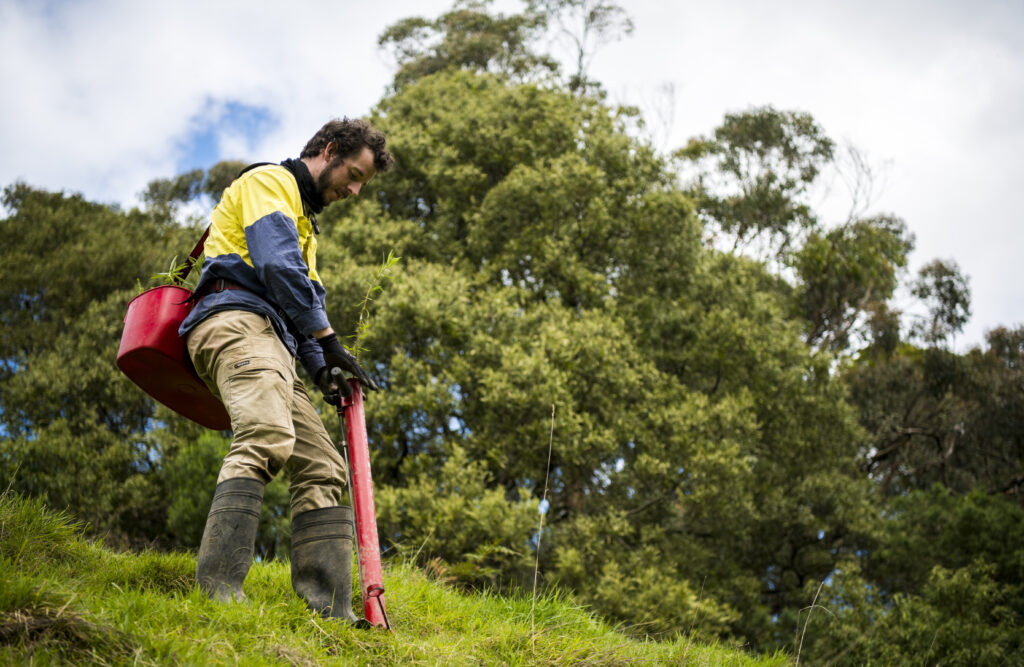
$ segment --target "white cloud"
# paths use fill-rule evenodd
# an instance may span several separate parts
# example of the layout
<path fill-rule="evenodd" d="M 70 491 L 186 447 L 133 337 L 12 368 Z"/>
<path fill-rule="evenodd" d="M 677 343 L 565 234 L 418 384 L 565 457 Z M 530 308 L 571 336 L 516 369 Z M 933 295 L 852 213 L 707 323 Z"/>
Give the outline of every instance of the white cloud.
<path fill-rule="evenodd" d="M 1000 324 L 1024 324 L 1024 293 L 1008 275 L 1024 242 L 1024 233 L 1014 197 L 1024 180 L 1020 157 L 1024 149 L 1024 86 L 1024 5 L 1013 3 L 860 2 L 856 3 L 787 2 L 763 3 L 723 0 L 717 2 L 667 3 L 644 1 L 625 3 L 635 18 L 634 38 L 608 47 L 595 61 L 594 74 L 606 83 L 615 100 L 643 104 L 644 96 L 668 80 L 678 92 L 670 146 L 681 146 L 689 136 L 710 132 L 727 112 L 764 104 L 810 112 L 834 138 L 847 140 L 865 152 L 884 177 L 885 188 L 873 208 L 903 217 L 917 237 L 917 250 L 911 257 L 912 271 L 936 257 L 954 258 L 971 278 L 975 314 L 960 341 L 963 346 L 981 343 L 984 330 Z M 846 212 L 846 202 L 831 201 L 825 210 Z M 834 197 L 842 198 L 841 188 L 833 188 Z"/>
<path fill-rule="evenodd" d="M 1024 4 L 992 0 L 976 3 L 866 0 L 856 3 L 789 2 L 620 0 L 636 23 L 634 36 L 603 48 L 594 59 L 592 74 L 604 82 L 613 100 L 647 107 L 651 121 L 660 86 L 671 81 L 676 93 L 669 147 L 715 128 L 725 112 L 763 104 L 811 112 L 834 138 L 851 140 L 877 164 L 888 164 L 885 189 L 875 207 L 904 217 L 918 238 L 915 267 L 935 257 L 954 257 L 971 277 L 976 311 L 963 342 L 980 342 L 983 328 L 1024 322 L 1024 296 L 1010 275 L 1023 239 L 1014 195 L 1024 180 L 1019 156 L 1024 152 Z M 266 160 L 294 155 L 327 117 L 364 115 L 380 99 L 393 72 L 375 37 L 391 22 L 411 15 L 436 16 L 452 4 L 441 0 L 361 1 L 304 0 L 300 3 L 182 0 L 172 3 L 101 0 L 43 2 L 0 0 L 0 81 L 6 100 L 0 107 L 0 185 L 20 179 L 41 187 L 81 191 L 94 200 L 128 202 L 153 178 L 173 176 L 183 141 L 198 120 L 219 120 L 217 105 L 232 101 L 269 110 L 279 123 L 255 142 L 228 128 L 218 141 L 225 157 Z M 500 12 L 516 11 L 519 1 L 501 0 L 494 5 Z"/>
<path fill-rule="evenodd" d="M 7 155 L 0 169 L 0 183 L 21 179 L 40 186 L 84 191 L 89 197 L 126 202 L 152 178 L 173 174 L 179 144 L 194 121 L 219 117 L 216 102 L 232 101 L 271 108 L 281 124 L 253 148 L 291 156 L 327 117 L 363 115 L 379 99 L 390 76 L 376 52 L 375 38 L 382 26 L 378 9 L 370 23 L 366 3 L 308 2 L 299 3 L 215 2 L 138 3 L 127 0 L 98 0 L 87 2 L 44 5 L 9 1 L 0 8 L 0 43 L 4 51 L 0 80 L 5 90 L 14 92 L 0 110 L 0 141 Z M 237 148 L 237 138 L 227 137 L 226 148 Z"/>

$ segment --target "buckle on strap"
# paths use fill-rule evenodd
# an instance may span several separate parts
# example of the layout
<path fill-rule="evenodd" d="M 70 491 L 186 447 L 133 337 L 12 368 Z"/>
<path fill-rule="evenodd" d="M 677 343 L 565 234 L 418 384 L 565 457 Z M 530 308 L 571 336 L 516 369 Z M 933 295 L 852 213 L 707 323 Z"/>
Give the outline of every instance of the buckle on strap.
<path fill-rule="evenodd" d="M 197 301 L 213 293 L 217 293 L 230 290 L 250 291 L 241 285 L 228 279 L 221 278 L 217 278 L 206 285 L 201 289 L 195 292 L 189 299 L 193 301 Z"/>

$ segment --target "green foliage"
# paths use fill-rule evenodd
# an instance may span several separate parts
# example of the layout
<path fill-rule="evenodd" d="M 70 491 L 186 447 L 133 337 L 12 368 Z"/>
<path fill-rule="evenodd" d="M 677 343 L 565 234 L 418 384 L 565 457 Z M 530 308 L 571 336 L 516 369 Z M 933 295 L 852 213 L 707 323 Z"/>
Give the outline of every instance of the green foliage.
<path fill-rule="evenodd" d="M 143 202 L 150 206 L 170 210 L 201 195 L 204 173 L 202 169 L 194 169 L 169 179 L 159 179 L 152 181 L 140 195 Z"/>
<path fill-rule="evenodd" d="M 917 325 L 914 329 L 926 343 L 934 344 L 944 340 L 960 332 L 970 317 L 970 295 L 967 277 L 961 274 L 958 267 L 954 261 L 933 260 L 919 270 L 919 276 L 912 287 L 912 293 L 926 304 L 930 311 L 926 321 Z"/>
<path fill-rule="evenodd" d="M 685 199 L 671 189 L 671 177 L 650 150 L 627 138 L 621 117 L 602 106 L 534 86 L 508 86 L 496 78 L 460 74 L 431 77 L 382 103 L 382 121 L 394 143 L 398 164 L 381 195 L 387 218 L 412 221 L 420 228 L 415 247 L 398 248 L 406 256 L 444 262 L 468 262 L 494 285 L 512 283 L 543 299 L 557 298 L 570 305 L 596 305 L 609 288 L 609 276 L 620 275 L 623 283 L 649 267 L 647 253 L 640 253 L 635 233 L 645 241 L 657 226 L 648 216 L 656 213 L 661 220 L 676 218 L 686 241 L 696 242 L 696 231 Z"/>
<path fill-rule="evenodd" d="M 850 344 L 850 338 L 859 317 L 872 310 L 876 312 L 893 294 L 898 284 L 899 270 L 906 266 L 908 255 L 913 248 L 913 240 L 902 221 L 887 215 L 874 218 L 854 221 L 823 232 L 812 232 L 802 247 L 794 253 L 791 262 L 801 282 L 797 297 L 804 317 L 810 325 L 806 340 L 811 344 L 838 351 L 846 349 Z"/>
<path fill-rule="evenodd" d="M 228 160 L 217 163 L 205 172 L 201 169 L 192 170 L 168 179 L 157 179 L 148 184 L 147 188 L 139 195 L 149 210 L 160 216 L 173 219 L 182 207 L 204 196 L 215 204 L 219 201 L 222 192 L 238 175 L 247 164 L 239 161 Z"/>
<path fill-rule="evenodd" d="M 448 68 L 501 73 L 521 78 L 539 72 L 556 72 L 558 67 L 556 61 L 549 56 L 535 53 L 529 44 L 547 24 L 544 14 L 528 10 L 522 13 L 509 15 L 487 13 L 492 0 L 458 0 L 448 12 L 433 20 L 417 17 L 404 19 L 388 27 L 378 38 L 378 45 L 391 52 L 399 68 L 393 81 L 396 89 Z"/>
<path fill-rule="evenodd" d="M 910 662 L 991 665 L 1017 664 L 1024 656 L 1024 546 L 1019 529 L 1024 513 L 1020 506 L 1001 497 L 975 493 L 959 498 L 937 484 L 928 491 L 919 491 L 893 501 L 879 548 L 868 558 L 868 570 L 851 561 L 842 565 L 820 601 L 829 613 L 819 613 L 807 634 L 813 640 L 807 651 L 814 661 L 842 664 L 906 664 Z"/>
<path fill-rule="evenodd" d="M 66 316 L 48 336 L 49 345 L 31 357 L 31 363 L 3 383 L 3 420 L 6 436 L 0 440 L 0 471 L 16 490 L 46 499 L 53 506 L 70 508 L 97 532 L 127 533 L 148 541 L 162 533 L 161 483 L 151 475 L 161 447 L 147 431 L 154 410 L 150 401 L 114 366 L 123 313 L 130 295 L 122 290 L 85 306 L 78 314 Z"/>
<path fill-rule="evenodd" d="M 230 445 L 230 440 L 219 434 L 207 431 L 203 433 L 194 441 L 185 443 L 166 464 L 166 473 L 170 494 L 167 505 L 167 529 L 181 544 L 191 547 L 198 547 L 215 490 L 219 468 Z"/>
<path fill-rule="evenodd" d="M 173 258 L 167 271 L 154 274 L 150 278 L 150 282 L 153 286 L 166 285 L 173 285 L 183 287 L 194 291 L 198 281 L 204 257 L 202 254 L 194 263 L 187 258 L 182 263 L 177 263 L 177 255 Z"/>
<path fill-rule="evenodd" d="M 213 165 L 206 173 L 200 189 L 215 204 L 219 201 L 223 192 L 238 176 L 247 165 L 244 161 L 226 160 Z"/>
<path fill-rule="evenodd" d="M 115 208 L 85 201 L 82 196 L 39 191 L 23 184 L 15 184 L 4 189 L 3 203 L 8 215 L 0 221 L 0 243 L 4 259 L 0 266 L 0 355 L 5 361 L 3 377 L 8 377 L 12 363 L 22 364 L 37 351 L 52 347 L 54 334 L 68 321 L 78 318 L 89 304 L 102 301 L 112 292 L 128 288 L 171 255 L 167 248 L 184 246 L 192 232 L 138 211 L 122 212 Z"/>
<path fill-rule="evenodd" d="M 723 124 L 714 130 L 713 136 L 692 139 L 687 146 L 677 152 L 677 156 L 694 164 L 697 171 L 692 191 L 700 207 L 702 216 L 720 232 L 733 239 L 733 249 L 747 245 L 756 240 L 762 240 L 777 254 L 791 247 L 800 232 L 815 225 L 816 217 L 803 198 L 823 168 L 833 157 L 834 143 L 808 113 L 782 111 L 766 106 L 726 115 Z"/>
<path fill-rule="evenodd" d="M 361 347 L 361 342 L 368 332 L 370 327 L 369 316 L 369 307 L 371 302 L 376 294 L 383 291 L 383 282 L 385 278 L 390 278 L 390 273 L 401 259 L 395 256 L 393 251 L 389 251 L 387 256 L 382 262 L 376 273 L 371 280 L 367 282 L 366 292 L 359 307 L 359 315 L 355 333 L 347 337 L 352 341 L 351 345 L 346 344 L 346 348 L 358 359 L 359 354 L 367 349 Z"/>
<path fill-rule="evenodd" d="M 739 620 L 739 614 L 726 603 L 720 602 L 720 593 L 704 595 L 708 576 L 695 583 L 686 571 L 672 569 L 686 562 L 694 562 L 694 553 L 703 550 L 685 542 L 643 534 L 656 532 L 648 525 L 637 527 L 637 510 L 629 511 L 622 510 L 595 517 L 582 517 L 561 528 L 555 558 L 555 582 L 576 592 L 579 599 L 611 618 L 620 619 L 629 631 L 635 634 L 664 638 L 695 631 L 699 636 L 724 636 Z M 748 585 L 756 586 L 756 582 L 751 580 Z"/>
<path fill-rule="evenodd" d="M 1024 615 L 1024 536 L 1019 529 L 1024 521 L 1024 507 L 1003 496 L 987 494 L 975 491 L 963 496 L 954 495 L 946 488 L 937 484 L 928 489 L 896 498 L 889 505 L 885 539 L 869 559 L 871 575 L 890 593 L 920 594 L 925 587 L 935 567 L 958 571 L 981 561 L 985 563 L 985 576 L 1002 585 L 1013 600 L 1018 614 Z"/>
<path fill-rule="evenodd" d="M 899 598 L 877 646 L 879 662 L 889 664 L 904 663 L 911 660 L 930 662 L 946 661 L 952 664 L 1001 665 L 1017 663 L 1024 658 L 1024 616 L 1012 609 L 1014 599 L 1010 593 L 991 578 L 989 566 L 979 563 L 952 572 L 939 567 L 934 568 L 921 597 Z"/>
<path fill-rule="evenodd" d="M 400 552 L 423 563 L 430 563 L 434 574 L 447 580 L 484 588 L 495 588 L 511 579 L 522 581 L 532 565 L 529 541 L 536 528 L 538 502 L 524 489 L 516 500 L 508 501 L 501 490 L 489 488 L 489 476 L 482 461 L 470 461 L 463 448 L 455 447 L 441 467 L 439 475 L 432 479 L 423 475 L 407 487 L 381 487 L 376 494 L 378 529 L 399 547 Z"/>
<path fill-rule="evenodd" d="M 870 435 L 863 444 L 864 466 L 887 494 L 894 495 L 927 488 L 937 481 L 960 494 L 977 487 L 988 491 L 1013 494 L 1020 501 L 1020 489 L 1024 479 L 1024 444 L 1019 436 L 1024 425 L 1024 401 L 1019 389 L 1021 381 L 1020 353 L 1024 330 L 998 329 L 988 334 L 989 349 L 977 349 L 961 356 L 940 348 L 917 348 L 905 343 L 889 356 L 869 348 L 845 373 L 853 401 L 859 408 L 861 422 Z"/>
<path fill-rule="evenodd" d="M 1024 655 L 1024 568 L 1024 549 L 1019 528 L 1023 519 L 1020 490 L 1024 478 L 1020 435 L 1024 413 L 1019 389 L 1022 331 L 999 328 L 988 335 L 988 348 L 959 355 L 937 347 L 921 349 L 908 344 L 872 346 L 845 372 L 851 395 L 869 435 L 864 444 L 864 468 L 890 498 L 871 546 L 859 561 L 841 565 L 827 603 L 837 617 L 819 628 L 811 654 L 822 660 L 837 656 L 843 664 L 894 664 L 914 660 L 960 664 L 1016 664 Z"/>

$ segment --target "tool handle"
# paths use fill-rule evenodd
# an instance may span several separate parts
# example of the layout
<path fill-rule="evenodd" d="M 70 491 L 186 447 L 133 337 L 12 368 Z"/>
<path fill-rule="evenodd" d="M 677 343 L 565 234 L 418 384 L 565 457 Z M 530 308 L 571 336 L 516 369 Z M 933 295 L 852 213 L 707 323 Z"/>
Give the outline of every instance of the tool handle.
<path fill-rule="evenodd" d="M 359 379 L 346 380 L 351 388 L 351 395 L 341 399 L 341 409 L 345 411 L 342 420 L 346 425 L 348 457 L 350 465 L 351 493 L 354 511 L 359 572 L 365 619 L 370 625 L 390 629 L 383 597 L 382 575 L 368 443 L 363 406 L 363 392 Z"/>
<path fill-rule="evenodd" d="M 344 405 L 344 400 L 350 397 L 352 391 L 351 387 L 344 377 L 344 373 L 341 368 L 336 367 L 332 367 L 330 371 L 332 379 L 339 389 L 339 394 L 342 399 L 342 403 L 339 406 L 339 415 L 343 414 Z"/>

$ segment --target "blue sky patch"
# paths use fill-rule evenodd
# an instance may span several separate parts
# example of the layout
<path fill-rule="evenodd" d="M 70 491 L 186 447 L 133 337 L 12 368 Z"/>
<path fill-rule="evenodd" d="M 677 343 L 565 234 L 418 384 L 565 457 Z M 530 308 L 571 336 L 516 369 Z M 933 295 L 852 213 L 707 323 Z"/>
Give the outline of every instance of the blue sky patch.
<path fill-rule="evenodd" d="M 209 99 L 201 111 L 190 119 L 188 134 L 178 142 L 178 158 L 175 169 L 180 173 L 197 168 L 207 169 L 223 159 L 248 160 L 250 155 L 222 155 L 221 140 L 225 136 L 242 137 L 248 146 L 253 146 L 261 136 L 271 131 L 279 124 L 279 120 L 268 107 L 248 105 L 240 102 Z"/>

